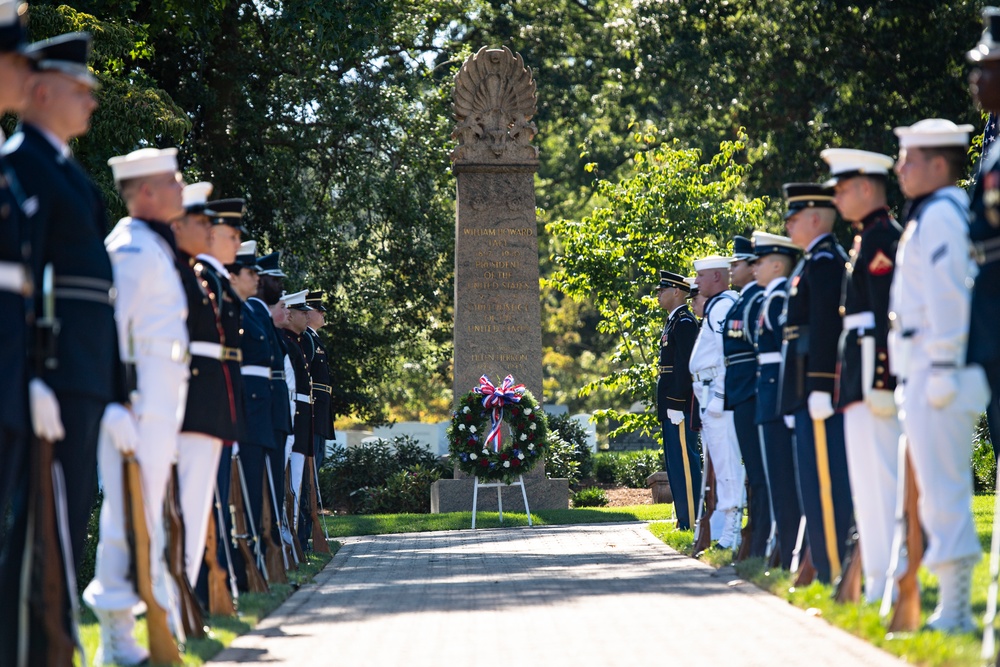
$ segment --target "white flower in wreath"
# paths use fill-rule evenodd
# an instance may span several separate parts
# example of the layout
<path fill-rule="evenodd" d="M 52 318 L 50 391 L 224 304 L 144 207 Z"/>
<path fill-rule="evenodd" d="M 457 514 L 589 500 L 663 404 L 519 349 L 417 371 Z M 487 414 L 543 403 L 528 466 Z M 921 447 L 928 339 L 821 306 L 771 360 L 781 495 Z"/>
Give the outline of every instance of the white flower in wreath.
<path fill-rule="evenodd" d="M 485 447 L 482 451 L 482 455 L 487 456 L 489 455 L 489 453 L 487 449 Z"/>
<path fill-rule="evenodd" d="M 476 429 L 475 425 L 470 425 L 469 427 L 469 431 L 472 433 L 476 433 Z"/>
<path fill-rule="evenodd" d="M 533 450 L 535 449 L 535 445 L 533 444 L 529 444 L 528 448 L 529 450 Z"/>
<path fill-rule="evenodd" d="M 529 429 L 533 431 L 536 430 L 536 424 L 533 423 L 529 425 Z"/>
<path fill-rule="evenodd" d="M 458 428 L 461 431 L 465 431 L 466 429 L 466 428 L 465 424 L 460 424 L 459 423 Z"/>
<path fill-rule="evenodd" d="M 470 408 L 467 406 L 465 406 L 462 411 L 463 413 L 467 414 L 470 412 Z"/>
<path fill-rule="evenodd" d="M 531 414 L 532 413 L 532 409 L 530 408 L 525 408 L 524 411 L 524 413 L 526 416 Z"/>
<path fill-rule="evenodd" d="M 505 468 L 509 468 L 510 466 L 510 462 L 509 460 L 503 462 L 503 467 Z"/>
<path fill-rule="evenodd" d="M 524 460 L 525 457 L 523 453 L 519 453 L 518 455 L 518 459 L 520 460 Z"/>
<path fill-rule="evenodd" d="M 469 455 L 469 459 L 471 460 L 475 460 L 477 459 L 477 455 L 474 453 L 470 453 Z"/>
<path fill-rule="evenodd" d="M 521 434 L 519 439 L 520 441 L 524 441 L 527 440 L 527 435 L 525 434 Z"/>

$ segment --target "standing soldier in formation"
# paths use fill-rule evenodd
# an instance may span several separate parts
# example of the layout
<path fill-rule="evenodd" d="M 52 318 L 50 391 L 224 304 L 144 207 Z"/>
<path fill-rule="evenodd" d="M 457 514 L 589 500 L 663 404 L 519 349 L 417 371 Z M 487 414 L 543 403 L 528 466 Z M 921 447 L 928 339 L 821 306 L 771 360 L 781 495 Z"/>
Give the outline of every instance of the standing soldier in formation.
<path fill-rule="evenodd" d="M 748 500 L 748 511 L 751 534 L 749 557 L 764 556 L 771 527 L 771 513 L 767 479 L 758 431 L 755 425 L 756 408 L 755 391 L 757 371 L 757 358 L 754 346 L 757 320 L 763 296 L 763 287 L 757 284 L 753 276 L 753 265 L 756 260 L 750 240 L 737 235 L 734 239 L 733 259 L 730 268 L 732 288 L 739 291 L 739 297 L 726 318 L 722 340 L 724 353 L 726 409 L 732 411 L 737 438 L 745 469 L 749 489 Z"/>
<path fill-rule="evenodd" d="M 971 296 L 969 285 L 975 272 L 968 251 L 968 195 L 955 184 L 964 174 L 971 125 L 958 126 L 944 119 L 930 119 L 895 129 L 901 145 L 896 168 L 901 190 L 909 200 L 902 216 L 907 225 L 899 244 L 891 296 L 893 357 L 894 369 L 904 383 L 900 413 L 920 494 L 918 511 L 929 542 L 922 562 L 939 578 L 939 603 L 927 623 L 931 629 L 964 633 L 974 628 L 971 612 L 971 577 L 973 567 L 982 555 L 971 511 L 973 485 L 970 464 L 973 428 L 989 397 L 984 370 L 979 365 L 966 365 Z"/>
<path fill-rule="evenodd" d="M 787 203 L 786 226 L 790 239 L 805 252 L 791 276 L 784 320 L 783 365 L 780 389 L 781 412 L 794 418 L 797 478 L 812 557 L 820 581 L 828 583 L 839 576 L 847 537 L 851 527 L 853 511 L 845 450 L 842 415 L 835 411 L 833 399 L 838 341 L 841 328 L 840 295 L 847 257 L 832 233 L 836 218 L 832 188 L 816 184 L 793 183 L 784 186 Z"/>
<path fill-rule="evenodd" d="M 289 483 L 293 498 L 293 506 L 288 510 L 294 524 L 299 513 L 302 480 L 306 455 L 310 456 L 314 446 L 312 426 L 312 410 L 311 387 L 312 381 L 309 371 L 311 361 L 309 343 L 304 337 L 306 326 L 306 312 L 312 308 L 305 303 L 307 289 L 285 296 L 281 298 L 288 307 L 288 319 L 286 325 L 282 330 L 294 373 L 295 387 L 295 412 L 293 416 L 293 432 L 291 438 L 291 447 L 286 447 L 286 453 L 289 463 Z M 293 524 L 292 531 L 297 528 Z"/>
<path fill-rule="evenodd" d="M 686 303 L 690 288 L 682 276 L 668 271 L 660 271 L 660 280 L 657 290 L 659 307 L 669 313 L 661 338 L 657 387 L 657 409 L 662 428 L 665 466 L 671 486 L 678 529 L 690 530 L 693 524 L 696 496 L 701 486 L 701 467 L 696 432 L 692 429 L 691 416 L 693 397 L 692 381 L 688 366 L 691 353 L 698 335 L 698 325 Z"/>
<path fill-rule="evenodd" d="M 968 363 L 980 364 L 986 373 L 991 390 L 991 398 L 987 409 L 995 454 L 1000 442 L 1000 343 L 1000 320 L 1000 211 L 1000 143 L 994 140 L 982 158 L 979 175 L 972 193 L 970 235 L 976 261 L 979 266 L 978 274 L 973 288 L 968 348 Z M 978 46 L 966 55 L 976 66 L 970 77 L 971 90 L 975 99 L 981 108 L 997 117 L 1000 113 L 1000 38 L 1000 9 L 992 6 L 982 9 L 985 28 Z"/>
<path fill-rule="evenodd" d="M 830 166 L 834 190 L 834 202 L 842 218 L 852 224 L 855 235 L 845 276 L 841 300 L 843 327 L 839 345 L 838 406 L 843 412 L 846 451 L 865 582 L 865 599 L 876 603 L 882 596 L 891 559 L 895 514 L 900 428 L 894 400 L 895 378 L 890 374 L 887 341 L 889 326 L 889 294 L 895 266 L 896 251 L 902 229 L 889 212 L 886 192 L 888 174 L 893 165 L 893 159 L 882 154 L 850 149 L 826 149 L 820 155 Z"/>
<path fill-rule="evenodd" d="M 100 644 L 96 661 L 131 665 L 144 661 L 149 654 L 135 642 L 133 610 L 140 602 L 130 577 L 130 552 L 126 534 L 122 455 L 133 452 L 141 467 L 144 506 L 147 510 L 154 584 L 164 581 L 162 508 L 184 414 L 189 368 L 188 363 L 187 302 L 175 263 L 177 250 L 170 222 L 183 217 L 182 184 L 176 161 L 176 150 L 147 148 L 109 160 L 117 187 L 131 217 L 122 218 L 105 241 L 113 265 L 116 289 L 115 316 L 122 356 L 126 361 L 132 393 L 131 407 L 138 422 L 138 439 L 131 444 L 118 438 L 102 438 L 98 461 L 104 491 L 95 577 L 84 592 L 84 600 L 92 607 L 100 624 Z"/>
<path fill-rule="evenodd" d="M 727 549 L 738 547 L 742 519 L 742 501 L 745 479 L 731 410 L 725 410 L 725 379 L 726 371 L 723 348 L 723 330 L 728 313 L 737 299 L 737 294 L 729 289 L 729 257 L 711 256 L 694 261 L 700 293 L 707 297 L 703 324 L 691 356 L 690 370 L 695 382 L 696 392 L 701 391 L 702 443 L 714 467 L 717 505 L 711 521 L 711 535 L 719 535 L 717 547 Z"/>
<path fill-rule="evenodd" d="M 754 268 L 757 284 L 763 288 L 763 297 L 756 327 L 755 346 L 758 364 L 756 410 L 755 420 L 763 448 L 777 541 L 780 548 L 781 564 L 784 569 L 790 569 L 796 540 L 802 515 L 799 502 L 794 462 L 795 458 L 792 432 L 787 426 L 779 407 L 779 391 L 782 338 L 781 318 L 787 301 L 787 280 L 801 252 L 789 238 L 755 231 L 753 237 L 754 250 L 757 257 Z"/>
<path fill-rule="evenodd" d="M 324 291 L 311 291 L 307 294 L 306 303 L 313 309 L 306 312 L 307 326 L 305 333 L 312 342 L 313 354 L 310 370 L 313 381 L 313 406 L 315 442 L 315 463 L 318 468 L 325 459 L 326 441 L 335 438 L 334 419 L 332 400 L 332 380 L 327 352 L 317 331 L 325 325 Z"/>

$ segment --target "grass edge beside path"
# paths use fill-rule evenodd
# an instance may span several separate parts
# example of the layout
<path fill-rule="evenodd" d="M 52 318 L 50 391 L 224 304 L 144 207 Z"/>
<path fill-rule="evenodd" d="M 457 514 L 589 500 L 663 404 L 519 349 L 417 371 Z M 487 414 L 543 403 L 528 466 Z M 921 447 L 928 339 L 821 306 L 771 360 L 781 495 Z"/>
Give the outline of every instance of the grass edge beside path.
<path fill-rule="evenodd" d="M 978 667 L 986 663 L 993 664 L 993 660 L 985 661 L 980 657 L 982 633 L 982 617 L 986 607 L 986 598 L 989 582 L 989 549 L 992 527 L 994 494 L 984 494 L 973 497 L 973 513 L 980 542 L 984 552 L 983 557 L 974 570 L 972 588 L 972 608 L 977 627 L 976 633 L 953 635 L 930 631 L 888 634 L 878 614 L 878 606 L 873 604 L 844 605 L 833 602 L 833 587 L 815 582 L 807 587 L 795 589 L 791 585 L 794 579 L 786 571 L 766 569 L 763 559 L 750 559 L 734 565 L 737 576 L 840 628 L 912 664 L 930 667 Z M 678 531 L 669 524 L 649 524 L 653 535 L 681 553 L 692 557 L 693 535 L 691 531 Z M 937 602 L 937 579 L 923 567 L 920 571 L 922 617 L 925 622 Z M 700 559 L 718 568 L 732 564 L 732 551 L 712 551 L 703 555 Z"/>

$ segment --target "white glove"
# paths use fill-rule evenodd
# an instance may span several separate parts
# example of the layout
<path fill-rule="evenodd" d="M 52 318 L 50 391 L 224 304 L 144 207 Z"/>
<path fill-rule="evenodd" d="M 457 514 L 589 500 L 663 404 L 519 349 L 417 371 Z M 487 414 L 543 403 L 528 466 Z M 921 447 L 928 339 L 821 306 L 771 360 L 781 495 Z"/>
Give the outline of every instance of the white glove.
<path fill-rule="evenodd" d="M 131 412 L 120 403 L 111 403 L 106 406 L 101 422 L 101 428 L 114 446 L 122 455 L 128 455 L 134 452 L 139 441 L 135 419 Z"/>
<path fill-rule="evenodd" d="M 897 410 L 893 391 L 881 389 L 871 389 L 865 399 L 865 401 L 873 415 L 879 417 L 886 418 L 896 416 Z"/>
<path fill-rule="evenodd" d="M 814 421 L 818 420 L 823 421 L 834 415 L 834 410 L 832 404 L 832 396 L 829 392 L 813 391 L 808 395 L 808 409 L 810 417 Z"/>
<path fill-rule="evenodd" d="M 684 419 L 684 414 L 682 411 L 669 409 L 667 411 L 667 416 L 670 422 L 674 425 L 678 425 L 682 423 Z"/>
<path fill-rule="evenodd" d="M 954 399 L 957 393 L 958 389 L 954 370 L 949 369 L 947 370 L 932 370 L 927 383 L 927 395 L 928 401 L 933 408 L 940 409 L 947 407 Z"/>
<path fill-rule="evenodd" d="M 714 395 L 713 395 L 707 406 L 706 410 L 707 414 L 713 417 L 721 417 L 724 411 L 724 398 Z"/>
<path fill-rule="evenodd" d="M 793 415 L 784 415 L 783 418 L 784 423 L 789 430 L 794 430 L 795 426 L 795 419 Z"/>
<path fill-rule="evenodd" d="M 54 442 L 62 440 L 65 436 L 65 432 L 61 417 L 59 404 L 54 392 L 40 379 L 36 378 L 29 381 L 29 396 L 33 430 L 37 438 Z"/>
<path fill-rule="evenodd" d="M 239 455 L 239 446 L 238 442 L 233 441 L 231 448 L 231 456 L 234 457 Z"/>

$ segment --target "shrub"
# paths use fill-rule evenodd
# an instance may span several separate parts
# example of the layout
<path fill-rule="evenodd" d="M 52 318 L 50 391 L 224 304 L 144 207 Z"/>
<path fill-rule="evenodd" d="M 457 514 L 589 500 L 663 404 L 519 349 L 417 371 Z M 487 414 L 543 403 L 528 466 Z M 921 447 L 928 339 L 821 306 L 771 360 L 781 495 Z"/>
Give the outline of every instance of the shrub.
<path fill-rule="evenodd" d="M 587 440 L 586 430 L 576 421 L 567 414 L 555 416 L 550 416 L 548 420 L 550 432 L 556 432 L 565 441 L 573 446 L 572 456 L 578 463 L 578 478 L 587 478 L 592 474 L 593 464 L 593 455 Z"/>
<path fill-rule="evenodd" d="M 593 471 L 593 475 L 597 482 L 607 484 L 614 484 L 616 475 L 616 464 L 619 454 L 610 452 L 600 452 L 594 458 Z"/>
<path fill-rule="evenodd" d="M 417 464 L 410 469 L 398 472 L 389 477 L 384 485 L 374 488 L 365 489 L 360 514 L 409 513 L 428 513 L 430 505 L 430 487 L 440 476 L 436 469 Z"/>
<path fill-rule="evenodd" d="M 553 429 L 548 435 L 545 453 L 545 467 L 547 478 L 567 478 L 571 486 L 580 481 L 580 462 L 575 458 L 576 446 L 572 443 L 566 441 Z"/>
<path fill-rule="evenodd" d="M 976 492 L 989 493 L 995 490 L 997 470 L 995 454 L 985 414 L 980 417 L 974 435 L 972 457 L 972 464 Z"/>
<path fill-rule="evenodd" d="M 608 500 L 606 494 L 602 489 L 595 487 L 588 487 L 574 494 L 572 498 L 573 508 L 588 507 L 600 507 L 608 505 Z"/>
<path fill-rule="evenodd" d="M 662 454 L 657 450 L 645 450 L 624 452 L 618 455 L 615 468 L 615 483 L 619 485 L 634 488 L 646 488 L 646 480 L 649 475 L 662 469 Z"/>

